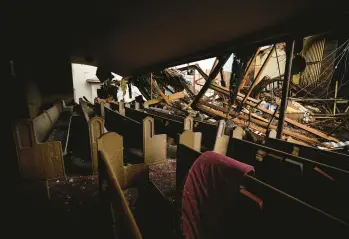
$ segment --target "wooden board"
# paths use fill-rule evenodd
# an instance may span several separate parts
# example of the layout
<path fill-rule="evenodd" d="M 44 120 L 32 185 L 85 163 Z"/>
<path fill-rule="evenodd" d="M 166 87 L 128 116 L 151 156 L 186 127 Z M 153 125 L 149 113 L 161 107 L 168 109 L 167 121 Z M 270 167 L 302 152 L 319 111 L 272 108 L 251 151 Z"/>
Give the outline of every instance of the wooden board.
<path fill-rule="evenodd" d="M 166 95 L 163 97 L 149 100 L 144 103 L 144 105 L 148 105 L 147 106 L 159 103 L 163 101 L 164 99 L 167 102 L 171 102 L 171 101 L 179 99 L 184 98 L 185 94 L 184 96 L 184 91 L 180 91 L 182 92 L 178 92 L 170 95 Z"/>

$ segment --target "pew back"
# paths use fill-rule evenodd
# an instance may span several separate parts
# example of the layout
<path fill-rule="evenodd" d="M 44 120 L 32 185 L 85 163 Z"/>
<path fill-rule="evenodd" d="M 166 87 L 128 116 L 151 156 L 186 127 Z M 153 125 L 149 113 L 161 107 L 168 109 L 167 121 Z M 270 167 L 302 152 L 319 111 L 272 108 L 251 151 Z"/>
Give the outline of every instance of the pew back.
<path fill-rule="evenodd" d="M 239 237 L 251 237 L 268 235 L 273 237 L 282 235 L 287 231 L 293 237 L 297 235 L 301 237 L 306 235 L 319 236 L 337 236 L 348 231 L 349 225 L 335 217 L 322 211 L 317 208 L 298 199 L 288 194 L 249 175 L 246 175 L 240 191 L 232 204 L 236 204 L 235 206 L 227 205 L 227 210 L 235 210 L 229 223 L 234 230 L 234 234 Z M 180 199 L 185 179 L 191 167 L 201 153 L 193 150 L 183 145 L 179 145 L 178 153 L 179 155 L 177 165 L 177 184 L 178 196 Z M 254 229 L 246 236 L 246 230 Z"/>
<path fill-rule="evenodd" d="M 349 171 L 349 155 L 347 155 L 335 152 L 327 151 L 319 149 L 312 147 L 301 145 L 289 142 L 282 140 L 270 138 L 266 142 L 267 146 L 298 156 L 306 158 L 339 168 Z"/>
<path fill-rule="evenodd" d="M 143 158 L 144 162 L 148 165 L 154 164 L 163 163 L 167 161 L 167 155 L 166 146 L 167 142 L 166 135 L 163 134 L 159 135 L 155 135 L 155 126 L 154 119 L 148 117 L 144 118 L 141 122 L 136 121 L 126 116 L 124 116 L 115 111 L 112 110 L 108 107 L 104 107 L 105 122 L 107 130 L 115 132 L 123 136 L 124 140 L 124 145 L 127 150 L 135 148 L 143 151 Z"/>
<path fill-rule="evenodd" d="M 98 174 L 98 158 L 97 139 L 103 134 L 104 130 L 104 121 L 101 117 L 95 116 L 94 112 L 83 99 L 80 98 L 79 101 L 81 109 L 83 116 L 85 119 L 86 124 L 84 128 L 88 130 L 90 158 L 92 162 L 92 174 Z"/>
<path fill-rule="evenodd" d="M 117 177 L 118 173 L 113 167 L 110 156 L 106 152 L 104 148 L 100 148 L 99 177 L 100 189 L 102 197 L 104 197 L 104 201 L 111 210 L 111 215 L 114 238 L 122 238 L 139 239 L 143 238 L 133 215 L 131 211 L 125 198 L 119 182 L 120 177 L 121 176 Z"/>
<path fill-rule="evenodd" d="M 61 101 L 54 104 L 51 108 L 36 117 L 32 120 L 22 120 L 16 123 L 14 127 L 14 136 L 16 144 L 19 161 L 19 168 L 22 180 L 40 180 L 53 179 L 65 177 L 65 173 L 63 156 L 62 143 L 59 141 L 51 140 L 47 141 L 55 124 L 63 110 Z M 70 117 L 67 130 L 68 132 L 66 136 L 64 149 L 65 151 L 68 143 L 67 137 L 69 137 Z"/>

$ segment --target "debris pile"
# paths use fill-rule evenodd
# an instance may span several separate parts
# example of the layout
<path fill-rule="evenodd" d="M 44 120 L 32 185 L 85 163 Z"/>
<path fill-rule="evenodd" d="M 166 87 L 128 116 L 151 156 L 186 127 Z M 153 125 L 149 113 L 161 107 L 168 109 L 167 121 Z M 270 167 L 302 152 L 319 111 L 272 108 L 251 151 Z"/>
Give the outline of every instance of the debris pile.
<path fill-rule="evenodd" d="M 172 68 L 135 77 L 129 77 L 127 82 L 137 86 L 145 99 L 144 107 L 154 107 L 159 110 L 180 116 L 192 115 L 198 119 L 211 122 L 224 119 L 230 127 L 241 126 L 259 140 L 265 140 L 271 131 L 277 130 L 280 117 L 281 99 L 283 98 L 282 87 L 284 79 L 284 69 L 286 59 L 285 44 L 282 43 L 260 48 L 255 53 L 234 53 L 234 59 L 229 80 L 221 69 L 229 57 L 225 56 L 217 58 L 208 76 L 198 65 L 189 65 L 178 69 Z M 330 99 L 329 86 L 332 82 L 330 76 L 336 75 L 336 67 L 344 64 L 343 80 L 347 74 L 346 62 L 341 62 L 349 53 L 349 39 L 341 45 L 333 48 L 333 52 L 324 52 L 321 59 L 313 59 L 311 52 L 317 49 L 315 44 L 325 44 L 323 38 L 306 38 L 303 49 L 294 57 L 293 77 L 290 83 L 289 91 L 282 134 L 282 138 L 300 144 L 319 147 L 328 149 L 342 147 L 347 147 L 346 143 L 338 144 L 349 140 L 348 120 L 349 100 L 337 98 L 337 93 Z M 311 59 L 319 61 L 328 69 L 317 68 L 315 72 Z M 323 87 L 326 82 L 327 92 L 325 99 L 323 94 L 324 90 L 314 90 Z M 204 86 L 196 82 L 201 80 L 206 80 Z M 333 89 L 337 92 L 338 86 Z M 208 88 L 210 93 L 205 94 Z M 332 73 L 327 73 L 329 68 Z M 309 90 L 310 85 L 314 88 Z M 343 105 L 338 107 L 339 102 Z M 197 72 L 199 76 L 195 79 Z M 304 98 L 308 96 L 315 98 Z M 276 75 L 271 73 L 276 71 Z M 327 77 L 327 82 L 323 75 Z"/>

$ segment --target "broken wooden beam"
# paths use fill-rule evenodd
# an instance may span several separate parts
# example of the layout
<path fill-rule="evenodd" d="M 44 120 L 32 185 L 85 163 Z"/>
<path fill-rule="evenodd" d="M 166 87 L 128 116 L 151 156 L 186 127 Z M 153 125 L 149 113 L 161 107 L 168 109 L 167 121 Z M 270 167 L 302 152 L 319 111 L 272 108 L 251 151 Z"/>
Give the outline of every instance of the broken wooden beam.
<path fill-rule="evenodd" d="M 239 125 L 247 126 L 248 125 L 251 129 L 256 130 L 265 134 L 266 134 L 267 130 L 264 128 L 257 125 L 260 125 L 266 127 L 267 127 L 268 123 L 264 122 L 263 121 L 251 118 L 251 122 L 255 124 L 251 124 L 249 126 L 246 120 L 246 114 L 245 116 L 241 115 L 238 116 L 244 119 L 233 118 L 230 113 L 230 115 L 227 117 L 235 123 Z M 313 145 L 319 145 L 324 146 L 326 145 L 313 138 L 311 138 L 293 131 L 289 130 L 285 130 L 282 132 L 286 135 L 291 136 L 298 139 Z M 203 105 L 202 104 L 198 105 L 198 107 L 205 112 L 209 113 L 211 115 L 215 115 L 224 118 L 226 118 L 226 114 L 222 112 L 209 107 L 210 106 Z M 271 129 L 275 129 L 278 128 L 274 125 L 270 125 L 269 128 Z M 237 112 L 233 112 L 231 113 L 235 113 Z"/>
<path fill-rule="evenodd" d="M 147 106 L 159 103 L 165 100 L 167 102 L 171 102 L 171 101 L 179 99 L 184 98 L 184 91 L 180 91 L 182 92 L 178 92 L 170 95 L 165 95 L 165 97 L 162 97 L 146 101 L 145 103 L 144 101 L 144 105 L 149 105 Z"/>
<path fill-rule="evenodd" d="M 162 91 L 155 80 L 151 79 L 151 82 L 152 84 L 158 92 L 166 102 L 168 104 L 170 104 L 170 102 L 167 98 L 166 96 Z"/>

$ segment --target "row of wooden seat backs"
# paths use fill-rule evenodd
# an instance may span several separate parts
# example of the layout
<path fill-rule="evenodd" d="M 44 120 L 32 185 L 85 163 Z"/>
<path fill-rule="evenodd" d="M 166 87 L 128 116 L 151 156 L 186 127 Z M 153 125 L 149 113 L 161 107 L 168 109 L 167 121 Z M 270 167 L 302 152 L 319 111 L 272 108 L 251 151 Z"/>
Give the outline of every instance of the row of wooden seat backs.
<path fill-rule="evenodd" d="M 293 153 L 298 152 L 299 156 L 317 161 L 321 163 L 343 169 L 348 170 L 349 166 L 348 160 L 348 156 L 342 154 L 325 151 L 318 149 L 310 147 L 295 144 L 288 142 L 275 139 L 271 139 L 266 143 L 271 147 L 276 149 L 280 149 L 288 153 Z M 212 126 L 211 124 L 210 127 L 203 127 L 207 129 L 202 129 L 201 132 L 205 132 L 202 139 L 207 138 L 204 135 L 209 135 L 213 140 L 216 139 L 214 151 L 225 154 L 226 150 L 226 146 L 229 139 L 229 137 L 224 135 L 225 125 L 220 125 L 216 137 L 211 137 L 211 134 L 206 134 L 208 128 L 211 132 Z M 134 119 L 141 119 L 147 115 L 143 112 L 126 107 L 126 114 L 130 115 Z M 160 113 L 162 118 L 164 115 L 164 113 L 158 111 L 158 115 Z M 115 109 L 119 105 L 114 104 L 113 104 Z M 173 116 L 169 115 L 169 121 L 171 117 Z M 199 124 L 202 125 L 209 125 L 207 124 Z M 222 142 L 216 142 L 220 140 Z"/>
<path fill-rule="evenodd" d="M 201 142 L 202 136 L 201 132 L 193 132 L 194 122 L 192 118 L 188 117 L 184 119 L 184 122 L 180 122 L 173 120 L 161 117 L 155 116 L 154 122 L 155 124 L 154 128 L 158 132 L 169 133 L 176 136 L 178 142 L 184 144 L 197 150 L 200 150 L 201 146 Z M 141 122 L 148 117 L 153 115 L 126 107 L 125 110 L 125 114 L 129 117 L 139 122 Z"/>
<path fill-rule="evenodd" d="M 157 116 L 155 116 L 155 130 L 160 128 L 160 132 L 169 133 L 176 136 L 176 142 L 186 145 L 196 150 L 201 150 L 202 138 L 202 132 L 194 132 L 193 128 L 195 124 L 193 119 L 190 117 L 188 117 L 183 120 L 185 122 L 180 122 L 173 120 Z M 147 113 L 129 108 L 126 107 L 125 110 L 126 114 L 130 116 L 134 120 L 141 121 L 150 116 L 154 116 Z"/>
<path fill-rule="evenodd" d="M 349 156 L 343 154 L 327 151 L 322 150 L 314 148 L 296 144 L 276 139 L 270 139 L 267 141 L 267 145 L 274 148 L 279 149 L 288 153 L 292 153 L 300 156 L 305 158 L 314 159 L 325 164 L 328 164 L 330 159 L 330 165 L 347 170 L 349 169 L 349 164 L 344 161 L 348 161 Z M 214 136 L 217 130 L 215 126 L 211 124 L 207 124 L 199 121 L 195 121 L 194 127 L 194 131 L 205 132 L 202 138 L 202 145 L 213 145 L 216 143 L 205 143 L 205 139 L 210 139 L 210 141 L 215 141 L 216 138 Z M 174 121 L 181 117 L 164 113 L 162 112 L 150 109 L 145 109 L 145 111 L 150 113 L 150 114 L 159 116 Z M 144 117 L 140 111 L 125 107 L 126 113 L 128 115 L 132 118 L 135 119 Z M 115 110 L 120 106 L 113 103 Z"/>
<path fill-rule="evenodd" d="M 348 212 L 349 208 L 347 202 L 348 198 L 349 172 L 342 169 L 334 167 L 330 164 L 326 165 L 317 161 L 304 158 L 283 152 L 275 149 L 245 141 L 231 138 L 230 141 L 227 155 L 245 163 L 255 166 L 258 178 L 265 180 L 273 185 L 277 185 L 277 187 L 328 212 L 346 221 L 349 221 Z"/>
<path fill-rule="evenodd" d="M 185 118 L 168 114 L 154 110 L 148 109 L 144 109 L 144 111 L 137 110 L 127 107 L 120 107 L 124 109 L 126 116 L 139 121 L 145 117 L 149 116 L 155 119 L 156 124 L 156 128 L 160 132 L 165 133 L 172 137 L 182 133 L 184 126 L 183 121 L 184 123 Z M 194 120 L 193 128 L 193 132 L 206 132 L 202 136 L 202 140 L 201 145 L 205 147 L 208 150 L 213 150 L 215 145 L 215 141 L 217 132 L 217 125 Z M 110 103 L 112 109 L 119 111 L 120 105 L 116 103 Z M 158 123 L 157 118 L 159 121 Z"/>
<path fill-rule="evenodd" d="M 328 164 L 335 167 L 343 169 L 349 171 L 349 155 L 328 151 L 323 150 L 315 148 L 297 144 L 273 138 L 269 138 L 266 142 L 266 145 L 269 147 L 275 148 L 285 152 L 290 153 L 294 155 L 306 158 L 315 160 L 321 163 Z"/>
<path fill-rule="evenodd" d="M 279 149 L 288 153 L 292 153 L 300 156 L 305 158 L 314 159 L 325 164 L 329 164 L 333 166 L 347 170 L 349 169 L 349 164 L 344 161 L 348 161 L 349 156 L 342 154 L 334 152 L 326 151 L 314 148 L 296 144 L 289 142 L 276 139 L 270 139 L 267 141 L 267 145 L 274 148 Z M 194 131 L 205 132 L 202 137 L 202 145 L 213 145 L 215 143 L 205 144 L 205 139 L 215 140 L 214 136 L 217 130 L 212 124 L 207 124 L 199 121 L 195 121 L 194 127 Z M 150 114 L 159 116 L 174 121 L 181 117 L 164 113 L 162 112 L 150 109 L 145 109 L 145 111 L 150 113 Z M 126 114 L 135 119 L 145 117 L 140 114 L 145 113 L 126 107 Z M 119 107 L 116 103 L 115 105 L 115 110 Z M 225 134 L 223 132 L 222 136 Z"/>
<path fill-rule="evenodd" d="M 312 221 L 310 226 L 317 228 L 320 224 L 329 228 L 327 231 L 331 231 L 331 226 L 335 226 L 332 229 L 338 228 L 348 230 L 348 224 L 319 210 L 318 209 L 299 200 L 262 182 L 255 178 L 247 175 L 244 183 L 245 189 L 255 191 L 265 196 L 260 198 L 267 200 L 263 202 L 263 210 L 267 212 L 276 208 L 281 201 L 287 201 L 287 204 L 292 206 L 290 210 L 285 210 L 280 207 L 280 216 L 285 217 L 292 217 L 286 220 L 294 221 L 293 220 L 299 221 L 302 216 L 302 211 L 305 210 L 307 216 L 308 216 L 317 221 Z M 182 193 L 187 175 L 191 167 L 195 161 L 201 154 L 201 153 L 183 145 L 179 145 L 177 151 L 177 164 L 176 179 L 177 201 L 181 200 Z M 248 196 L 250 201 L 252 195 L 254 200 L 259 198 L 254 195 L 248 192 Z M 290 212 L 293 216 L 299 214 L 299 218 L 295 218 L 290 215 L 286 215 Z M 288 223 L 283 219 L 282 224 Z M 251 222 L 254 219 L 250 218 Z M 277 220 L 281 219 L 274 218 Z"/>
<path fill-rule="evenodd" d="M 154 119 L 149 117 L 145 118 L 141 123 L 122 115 L 117 112 L 112 110 L 108 107 L 105 106 L 104 109 L 105 123 L 108 130 L 115 132 L 123 136 L 125 144 L 125 147 L 129 148 L 133 145 L 143 149 L 144 158 L 144 162 L 149 165 L 154 164 L 162 163 L 167 161 L 167 155 L 166 146 L 167 142 L 166 135 L 162 134 L 158 135 L 155 135 L 155 126 Z"/>
<path fill-rule="evenodd" d="M 22 180 L 42 180 L 60 178 L 65 176 L 62 147 L 59 141 L 44 142 L 52 129 L 53 125 L 57 120 L 62 110 L 62 105 L 60 101 L 46 111 L 32 120 L 23 120 L 17 123 L 14 128 L 14 135 L 16 143 L 19 163 L 19 168 Z"/>
<path fill-rule="evenodd" d="M 185 146 L 181 145 L 179 145 L 178 151 L 177 166 L 176 179 L 177 183 L 177 187 L 178 197 L 180 198 L 181 194 L 180 192 L 182 191 L 185 180 L 186 175 L 190 168 L 193 163 L 200 154 L 198 151 L 195 151 Z M 128 183 L 124 183 L 128 181 L 124 174 L 124 170 L 120 171 L 122 172 L 116 172 L 114 177 L 118 177 L 116 175 L 121 175 L 118 178 L 119 181 L 121 181 L 123 186 L 124 186 L 125 188 Z M 109 160 L 115 163 L 120 162 L 123 162 L 123 160 L 112 160 L 109 156 Z M 122 153 L 122 147 L 120 147 L 119 150 L 119 155 L 122 154 L 119 157 L 123 158 Z M 112 166 L 114 169 L 123 167 L 122 163 L 118 166 Z M 118 145 L 122 145 L 122 137 L 119 136 L 119 141 Z M 110 142 L 118 142 L 118 141 L 114 136 L 114 140 L 109 140 Z M 110 151 L 113 147 L 115 151 L 115 144 L 113 143 L 109 151 Z M 113 153 L 112 155 L 117 155 L 117 153 Z M 310 210 L 312 210 L 311 207 Z"/>
<path fill-rule="evenodd" d="M 178 140 L 178 132 L 182 132 L 183 130 L 183 122 L 179 122 L 174 120 L 167 120 L 166 118 L 162 118 L 154 115 L 148 114 L 146 112 L 132 109 L 127 107 L 121 107 L 122 104 L 114 103 L 110 103 L 110 108 L 124 116 L 140 123 L 147 117 L 150 117 L 154 119 L 155 123 L 155 132 L 158 134 L 165 134 L 175 139 L 176 140 Z"/>
<path fill-rule="evenodd" d="M 196 132 L 202 132 L 202 143 L 201 141 L 202 146 L 208 150 L 214 150 L 216 142 L 217 128 L 217 124 L 206 123 L 201 121 L 195 120 L 194 119 L 193 131 Z M 178 121 L 180 117 L 181 119 L 180 123 L 184 121 L 184 118 L 177 116 L 175 116 L 149 109 L 144 110 L 150 114 L 152 114 L 157 115 L 166 119 L 170 120 L 174 120 Z"/>
<path fill-rule="evenodd" d="M 201 132 L 194 132 L 195 125 L 199 122 L 195 121 L 190 117 L 185 118 L 183 122 L 179 122 L 170 118 L 163 117 L 163 115 L 159 116 L 155 116 L 155 129 L 161 131 L 159 132 L 174 134 L 178 137 L 176 141 L 180 143 L 184 144 L 197 150 L 201 152 L 201 147 L 203 138 L 211 138 L 211 141 L 214 141 L 213 146 L 210 146 L 216 153 L 226 154 L 229 139 L 229 135 L 225 135 L 226 127 L 225 121 L 221 120 L 217 128 L 215 125 L 200 122 L 200 127 L 196 126 L 205 132 L 203 135 Z M 129 108 L 125 108 L 126 113 L 133 119 L 139 122 L 146 117 L 150 117 L 147 113 Z M 112 103 L 109 105 L 115 109 L 116 109 L 120 106 Z M 101 105 L 99 105 L 95 108 L 101 108 Z M 125 116 L 124 119 L 131 119 Z"/>
<path fill-rule="evenodd" d="M 228 147 L 227 156 L 239 159 L 248 164 L 253 165 L 258 161 L 263 161 L 264 156 L 270 156 L 281 160 L 286 158 L 292 160 L 301 164 L 305 167 L 313 168 L 317 167 L 324 170 L 324 171 L 336 176 L 338 179 L 338 181 L 345 181 L 349 182 L 349 172 L 342 168 L 338 168 L 331 164 L 331 160 L 327 160 L 325 165 L 324 162 L 320 162 L 316 159 L 310 159 L 298 156 L 273 148 L 234 138 L 230 138 Z"/>
<path fill-rule="evenodd" d="M 327 157 L 322 159 L 316 161 L 318 161 L 321 163 L 328 164 L 331 166 L 337 167 L 340 165 L 338 164 L 336 164 L 334 160 L 332 160 Z M 321 154 L 321 153 L 329 155 L 335 155 L 334 153 L 323 151 L 317 150 L 315 148 L 305 147 L 304 145 L 304 148 L 308 148 L 311 150 L 316 150 L 316 151 Z M 143 112 L 139 112 L 135 113 L 137 111 L 130 109 L 130 112 L 135 111 L 131 114 L 137 115 L 139 115 L 134 117 L 145 117 L 143 116 L 139 116 Z M 290 144 L 291 145 L 288 145 L 293 147 L 294 145 L 287 142 L 281 141 L 280 142 L 284 145 Z M 346 168 L 342 168 L 348 165 L 343 165 L 343 163 L 344 161 L 340 159 L 339 161 L 340 161 L 342 167 L 338 167 L 340 168 L 344 169 Z M 220 133 L 221 131 L 222 137 L 224 134 L 222 130 L 221 129 Z M 226 140 L 228 139 L 226 136 L 224 140 Z M 343 157 L 343 158 L 348 156 L 342 155 Z M 314 155 L 313 155 L 312 159 L 316 156 Z M 224 143 L 223 145 L 225 145 Z"/>

